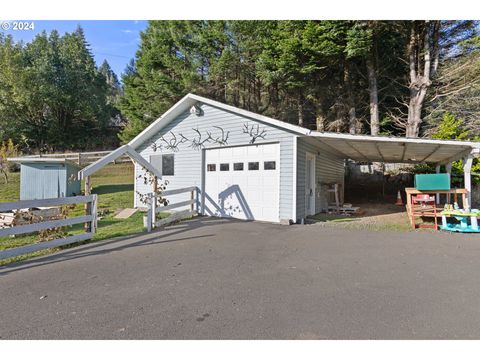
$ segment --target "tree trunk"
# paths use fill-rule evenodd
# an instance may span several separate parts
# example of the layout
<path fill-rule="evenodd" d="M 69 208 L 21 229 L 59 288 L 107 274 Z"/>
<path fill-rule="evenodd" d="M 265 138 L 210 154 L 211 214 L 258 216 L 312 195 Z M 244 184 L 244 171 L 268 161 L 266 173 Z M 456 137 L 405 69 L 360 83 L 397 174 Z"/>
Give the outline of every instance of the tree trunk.
<path fill-rule="evenodd" d="M 372 56 L 367 58 L 366 62 L 368 77 L 369 84 L 370 108 L 370 123 L 371 135 L 375 136 L 379 134 L 380 128 L 379 114 L 378 99 L 377 71 L 373 59 L 373 53 Z"/>
<path fill-rule="evenodd" d="M 325 117 L 321 114 L 317 114 L 316 119 L 316 130 L 320 132 L 324 132 L 325 130 Z"/>
<path fill-rule="evenodd" d="M 298 101 L 298 105 L 297 109 L 298 115 L 298 124 L 299 126 L 303 126 L 304 124 L 304 112 L 303 95 L 301 94 L 299 94 Z"/>
<path fill-rule="evenodd" d="M 370 110 L 370 130 L 372 136 L 377 136 L 380 131 L 379 111 L 378 100 L 378 94 L 377 71 L 375 59 L 375 47 L 372 47 L 372 53 L 366 58 L 367 73 L 369 85 L 369 92 L 370 102 L 369 106 Z M 380 162 L 373 162 L 372 164 L 374 172 L 378 173 L 382 172 L 382 190 L 384 183 L 384 164 Z"/>
<path fill-rule="evenodd" d="M 357 122 L 355 104 L 354 96 L 352 88 L 350 71 L 348 61 L 344 61 L 344 83 L 346 91 L 347 102 L 348 120 L 348 128 L 350 134 L 356 134 L 357 126 Z"/>
<path fill-rule="evenodd" d="M 424 100 L 427 90 L 427 85 L 421 85 L 420 89 L 414 88 L 410 88 L 410 98 L 408 110 L 408 118 L 406 130 L 406 137 L 418 137 L 420 130 L 420 126 L 422 122 L 422 117 L 421 117 L 423 106 Z"/>
<path fill-rule="evenodd" d="M 422 111 L 428 89 L 431 84 L 431 76 L 434 76 L 438 65 L 438 46 L 440 26 L 440 21 L 425 21 L 423 24 L 415 21 L 412 26 L 408 48 L 410 82 L 409 86 L 410 92 L 410 96 L 408 108 L 408 115 L 406 127 L 406 137 L 418 137 L 422 120 Z M 432 53 L 433 55 L 433 65 L 432 62 Z"/>

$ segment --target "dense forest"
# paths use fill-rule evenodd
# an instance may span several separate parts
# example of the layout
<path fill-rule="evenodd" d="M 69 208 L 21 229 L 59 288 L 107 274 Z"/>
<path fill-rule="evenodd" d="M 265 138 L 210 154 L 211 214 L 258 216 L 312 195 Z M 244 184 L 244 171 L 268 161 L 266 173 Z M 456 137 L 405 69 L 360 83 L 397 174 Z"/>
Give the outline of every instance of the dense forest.
<path fill-rule="evenodd" d="M 39 35 L 29 44 L 17 44 L 7 37 L 0 37 L 0 141 L 12 138 L 21 148 L 30 150 L 91 149 L 130 140 L 188 92 L 194 93 L 265 115 L 312 129 L 356 134 L 473 138 L 480 135 L 480 50 L 479 23 L 474 21 L 151 21 L 141 36 L 138 52 L 126 68 L 121 84 L 106 62 L 100 67 L 96 66 L 82 30 L 62 36 L 55 32 Z M 117 135 L 114 124 L 125 124 Z"/>

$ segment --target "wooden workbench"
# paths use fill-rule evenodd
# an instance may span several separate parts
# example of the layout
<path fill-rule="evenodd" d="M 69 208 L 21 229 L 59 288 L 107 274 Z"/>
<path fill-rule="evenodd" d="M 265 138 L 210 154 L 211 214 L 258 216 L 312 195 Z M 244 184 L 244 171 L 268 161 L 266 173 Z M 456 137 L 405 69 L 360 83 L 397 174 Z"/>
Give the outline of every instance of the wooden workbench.
<path fill-rule="evenodd" d="M 421 194 L 427 194 L 431 195 L 440 194 L 447 194 L 447 202 L 450 202 L 450 198 L 453 193 L 454 201 L 458 203 L 458 195 L 462 195 L 462 206 L 467 203 L 466 197 L 468 192 L 467 189 L 462 188 L 446 190 L 430 190 L 426 191 L 418 190 L 415 188 L 405 188 L 406 196 L 406 204 L 407 214 L 411 220 L 411 204 L 412 198 L 411 200 L 412 195 Z M 440 216 L 440 213 L 443 209 L 443 207 L 437 209 L 438 213 L 437 216 Z M 432 217 L 434 216 L 426 213 L 425 217 Z"/>

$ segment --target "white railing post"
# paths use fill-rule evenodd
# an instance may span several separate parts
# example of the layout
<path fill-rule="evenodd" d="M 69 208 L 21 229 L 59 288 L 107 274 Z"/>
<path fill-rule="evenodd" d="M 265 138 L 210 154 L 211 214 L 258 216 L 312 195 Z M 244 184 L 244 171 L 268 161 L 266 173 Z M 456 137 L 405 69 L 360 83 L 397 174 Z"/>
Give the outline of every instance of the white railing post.
<path fill-rule="evenodd" d="M 152 198 L 150 195 L 147 199 L 147 208 L 148 206 L 147 213 L 147 232 L 151 232 L 152 230 Z"/>
<path fill-rule="evenodd" d="M 193 212 L 195 211 L 195 202 L 194 204 L 195 198 L 195 190 L 193 190 L 195 189 L 191 190 L 191 198 L 192 202 L 190 206 L 190 211 Z"/>
<path fill-rule="evenodd" d="M 97 224 L 98 220 L 97 216 L 98 196 L 97 194 L 93 194 L 92 204 L 91 208 L 92 222 L 91 231 L 92 233 L 96 233 L 97 229 Z"/>
<path fill-rule="evenodd" d="M 156 228 L 155 227 L 156 219 L 156 213 L 157 209 L 156 206 L 157 202 L 157 198 L 156 194 L 153 194 L 152 198 L 151 202 L 152 201 L 151 207 L 152 209 L 152 229 Z"/>

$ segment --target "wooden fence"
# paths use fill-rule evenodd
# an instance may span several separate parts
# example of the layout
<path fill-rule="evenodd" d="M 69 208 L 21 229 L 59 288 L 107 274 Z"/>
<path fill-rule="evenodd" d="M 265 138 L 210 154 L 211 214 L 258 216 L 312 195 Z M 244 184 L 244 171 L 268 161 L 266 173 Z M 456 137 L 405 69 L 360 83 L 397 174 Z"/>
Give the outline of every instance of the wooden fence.
<path fill-rule="evenodd" d="M 162 192 L 162 197 L 184 193 L 190 193 L 190 199 L 176 203 L 171 203 L 165 206 L 156 207 L 157 200 L 156 197 L 153 193 L 148 197 L 147 206 L 148 207 L 147 214 L 147 231 L 150 232 L 154 228 L 164 226 L 170 223 L 195 216 L 198 213 L 197 208 L 199 190 L 197 186 L 170 190 Z M 161 212 L 179 208 L 189 206 L 189 209 L 180 211 L 173 214 L 164 219 L 156 220 L 156 215 Z"/>
<path fill-rule="evenodd" d="M 86 166 L 98 160 L 113 151 L 99 151 L 97 152 L 87 152 L 65 153 L 45 154 L 35 155 L 28 156 L 35 158 L 56 158 L 69 160 L 76 163 L 80 166 Z M 120 157 L 113 162 L 115 163 L 121 163 L 130 162 L 131 160 L 128 155 L 123 155 L 125 156 Z"/>
<path fill-rule="evenodd" d="M 65 245 L 91 239 L 95 233 L 97 226 L 97 195 L 93 195 L 37 200 L 26 200 L 15 202 L 4 202 L 0 203 L 0 212 L 5 212 L 38 207 L 47 207 L 77 204 L 84 204 L 88 205 L 88 209 L 90 209 L 86 215 L 66 219 L 48 220 L 15 226 L 4 228 L 0 228 L 0 237 L 5 236 L 33 233 L 42 230 L 51 229 L 64 226 L 70 226 L 76 224 L 85 223 L 90 231 L 80 234 L 20 247 L 0 251 L 0 259 L 4 259 L 41 250 Z"/>

